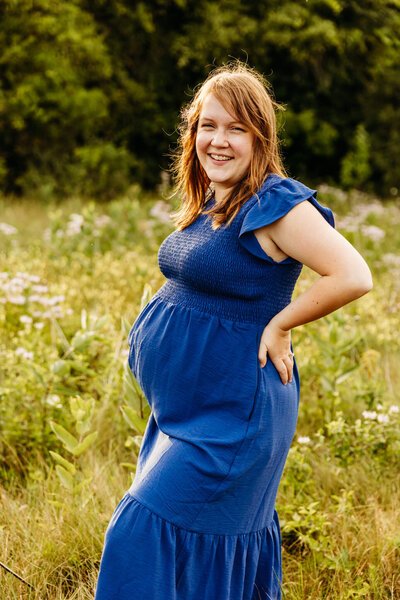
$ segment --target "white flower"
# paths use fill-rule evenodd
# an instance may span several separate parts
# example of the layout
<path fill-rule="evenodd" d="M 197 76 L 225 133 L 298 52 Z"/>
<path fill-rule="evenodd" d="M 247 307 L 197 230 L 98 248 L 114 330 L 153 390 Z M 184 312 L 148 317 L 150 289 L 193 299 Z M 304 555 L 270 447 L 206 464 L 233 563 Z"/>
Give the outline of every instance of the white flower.
<path fill-rule="evenodd" d="M 363 411 L 362 416 L 366 419 L 374 420 L 377 419 L 377 415 L 376 411 Z"/>
<path fill-rule="evenodd" d="M 1 232 L 5 235 L 13 235 L 17 233 L 18 233 L 18 229 L 13 226 L 3 222 L 1 222 L 0 225 L 0 232 Z"/>
<path fill-rule="evenodd" d="M 46 397 L 46 403 L 50 406 L 60 408 L 62 407 L 62 405 L 60 397 L 56 394 L 51 394 Z"/>
<path fill-rule="evenodd" d="M 378 411 L 382 410 L 383 408 L 382 404 L 378 404 L 376 408 L 377 408 Z"/>
<path fill-rule="evenodd" d="M 74 213 L 70 215 L 70 219 L 67 225 L 66 235 L 68 236 L 72 236 L 80 233 L 84 222 L 84 220 L 83 216 L 79 214 Z"/>
<path fill-rule="evenodd" d="M 298 439 L 298 443 L 301 444 L 309 444 L 311 441 L 310 437 L 306 436 L 299 436 Z"/>
<path fill-rule="evenodd" d="M 372 225 L 365 225 L 361 227 L 361 230 L 362 234 L 368 237 L 373 241 L 378 241 L 384 238 L 386 234 L 384 230 L 376 226 Z"/>
<path fill-rule="evenodd" d="M 400 412 L 400 410 L 399 406 L 395 405 L 391 405 L 389 408 L 389 414 L 396 414 Z"/>
<path fill-rule="evenodd" d="M 21 315 L 20 317 L 20 321 L 23 323 L 27 324 L 31 324 L 33 319 L 28 315 Z"/>
<path fill-rule="evenodd" d="M 168 204 L 161 200 L 157 201 L 150 211 L 150 215 L 157 218 L 161 222 L 170 224 L 171 221 L 170 216 L 170 208 Z"/>
<path fill-rule="evenodd" d="M 392 253 L 387 253 L 382 256 L 382 262 L 390 266 L 399 267 L 400 267 L 400 255 L 399 255 Z"/>
<path fill-rule="evenodd" d="M 14 296 L 9 296 L 7 299 L 8 302 L 12 304 L 14 304 L 21 305 L 25 303 L 25 297 L 21 295 L 18 295 Z"/>
<path fill-rule="evenodd" d="M 46 242 L 50 242 L 51 238 L 51 230 L 50 228 L 46 228 L 43 233 L 43 240 Z"/>
<path fill-rule="evenodd" d="M 95 226 L 99 228 L 101 228 L 107 225 L 111 222 L 111 218 L 107 215 L 99 215 L 99 216 L 95 218 L 94 223 Z"/>
<path fill-rule="evenodd" d="M 33 285 L 31 288 L 31 290 L 37 293 L 47 293 L 48 291 L 48 286 L 44 285 Z"/>
<path fill-rule="evenodd" d="M 28 351 L 24 348 L 23 347 L 19 347 L 15 350 L 15 354 L 18 355 L 22 356 L 22 358 L 27 359 L 33 359 L 33 353 L 32 351 Z"/>
<path fill-rule="evenodd" d="M 42 322 L 38 322 L 34 324 L 34 327 L 39 330 L 40 330 L 44 327 L 44 323 Z"/>
<path fill-rule="evenodd" d="M 389 421 L 389 416 L 385 414 L 379 414 L 377 418 L 378 422 L 381 423 L 388 423 Z"/>

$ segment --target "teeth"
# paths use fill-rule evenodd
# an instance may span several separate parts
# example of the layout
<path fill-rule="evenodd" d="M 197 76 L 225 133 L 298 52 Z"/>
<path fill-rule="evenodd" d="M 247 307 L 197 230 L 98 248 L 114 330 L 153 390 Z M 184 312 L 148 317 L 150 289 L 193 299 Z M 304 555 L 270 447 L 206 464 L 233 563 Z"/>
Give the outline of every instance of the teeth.
<path fill-rule="evenodd" d="M 210 154 L 211 158 L 218 161 L 226 161 L 231 160 L 232 157 L 218 155 L 212 154 Z"/>

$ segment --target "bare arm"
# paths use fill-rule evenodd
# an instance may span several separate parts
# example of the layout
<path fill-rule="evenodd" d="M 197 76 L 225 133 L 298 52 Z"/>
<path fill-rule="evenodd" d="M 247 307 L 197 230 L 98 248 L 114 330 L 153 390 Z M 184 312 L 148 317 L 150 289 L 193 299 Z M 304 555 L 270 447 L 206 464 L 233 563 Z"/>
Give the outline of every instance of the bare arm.
<path fill-rule="evenodd" d="M 266 352 L 278 371 L 284 384 L 291 380 L 293 368 L 293 361 L 290 354 L 290 329 L 322 317 L 368 292 L 372 287 L 372 280 L 370 271 L 364 260 L 351 244 L 339 233 L 330 226 L 310 202 L 305 201 L 296 206 L 278 221 L 257 230 L 257 238 L 266 252 L 272 241 L 281 251 L 309 267 L 321 276 L 311 287 L 300 295 L 273 318 L 265 328 L 260 342 L 259 357 L 261 365 L 265 366 Z"/>

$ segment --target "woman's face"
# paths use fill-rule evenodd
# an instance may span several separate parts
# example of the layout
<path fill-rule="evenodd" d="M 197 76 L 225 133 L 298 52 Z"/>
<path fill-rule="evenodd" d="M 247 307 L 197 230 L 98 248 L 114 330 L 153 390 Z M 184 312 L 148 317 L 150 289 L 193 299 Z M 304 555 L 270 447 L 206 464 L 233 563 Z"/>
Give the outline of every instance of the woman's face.
<path fill-rule="evenodd" d="M 254 135 L 244 124 L 239 121 L 237 115 L 229 113 L 213 94 L 209 94 L 205 99 L 200 114 L 196 137 L 196 150 L 199 161 L 210 180 L 214 185 L 216 200 L 220 199 L 236 185 L 246 174 L 250 166 L 253 148 Z"/>

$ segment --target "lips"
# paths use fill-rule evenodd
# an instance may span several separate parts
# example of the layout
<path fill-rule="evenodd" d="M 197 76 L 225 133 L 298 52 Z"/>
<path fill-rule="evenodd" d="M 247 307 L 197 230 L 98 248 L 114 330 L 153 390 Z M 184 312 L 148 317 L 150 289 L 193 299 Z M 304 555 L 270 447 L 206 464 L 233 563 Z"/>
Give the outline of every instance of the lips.
<path fill-rule="evenodd" d="M 217 162 L 224 163 L 228 162 L 234 158 L 232 157 L 227 155 L 212 153 L 208 154 L 208 155 L 213 161 Z"/>

